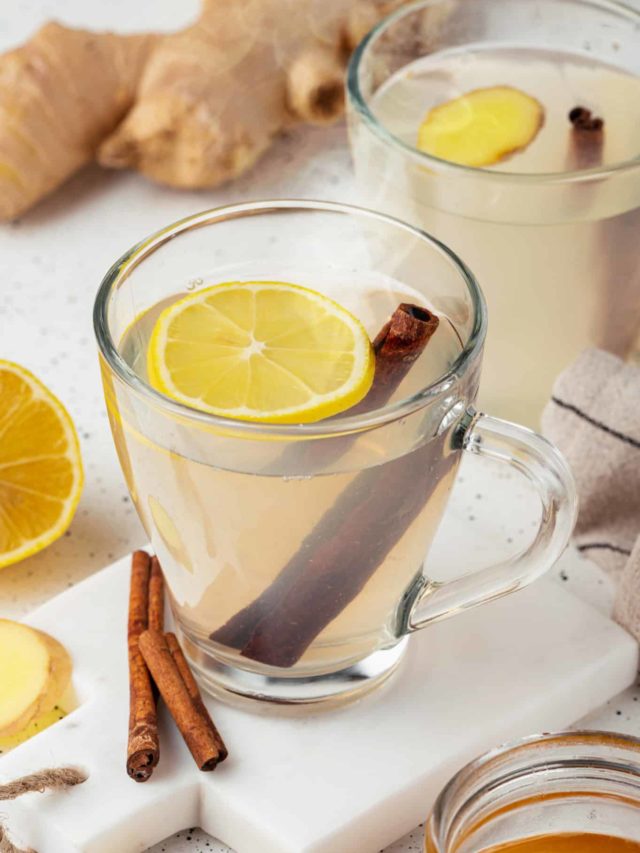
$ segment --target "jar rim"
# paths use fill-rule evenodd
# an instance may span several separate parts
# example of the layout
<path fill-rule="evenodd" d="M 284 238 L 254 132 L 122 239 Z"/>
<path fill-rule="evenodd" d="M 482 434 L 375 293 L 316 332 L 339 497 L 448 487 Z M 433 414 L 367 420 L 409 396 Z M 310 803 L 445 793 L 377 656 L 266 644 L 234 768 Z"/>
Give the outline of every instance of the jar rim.
<path fill-rule="evenodd" d="M 595 767 L 600 770 L 613 770 L 631 775 L 640 785 L 640 738 L 618 732 L 601 730 L 569 730 L 532 735 L 503 744 L 481 755 L 464 766 L 450 779 L 437 797 L 427 824 L 427 832 L 430 839 L 442 844 L 447 827 L 460 819 L 471 798 L 476 796 L 481 786 L 489 785 L 493 791 L 502 783 L 513 778 L 513 771 L 505 768 L 505 760 L 522 758 L 530 753 L 532 758 L 536 754 L 536 761 L 523 768 L 522 772 L 546 769 Z M 589 752 L 599 747 L 612 751 L 610 756 L 597 758 Z M 576 755 L 572 757 L 563 757 L 554 753 L 570 747 L 576 747 Z M 541 749 L 545 754 L 541 759 Z"/>

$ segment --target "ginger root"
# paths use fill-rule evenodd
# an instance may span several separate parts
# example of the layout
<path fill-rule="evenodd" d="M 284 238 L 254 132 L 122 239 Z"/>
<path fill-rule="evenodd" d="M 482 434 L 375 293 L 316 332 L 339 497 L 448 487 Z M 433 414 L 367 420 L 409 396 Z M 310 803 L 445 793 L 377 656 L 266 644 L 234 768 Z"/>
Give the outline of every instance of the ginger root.
<path fill-rule="evenodd" d="M 100 141 L 116 127 L 131 105 L 141 72 L 156 38 L 152 36 L 119 36 L 108 33 L 95 34 L 50 23 L 39 30 L 28 43 L 0 57 L 0 220 L 9 220 L 18 216 L 65 181 L 71 175 L 93 159 Z"/>
<path fill-rule="evenodd" d="M 23 213 L 93 158 L 110 168 L 134 168 L 158 182 L 177 187 L 210 187 L 235 177 L 254 164 L 281 130 L 297 122 L 324 124 L 337 118 L 343 111 L 343 77 L 348 55 L 366 29 L 405 0 L 232 0 L 204 0 L 201 16 L 195 24 L 171 36 L 97 34 L 48 23 L 28 43 L 0 57 L 0 221 L 10 220 Z"/>
<path fill-rule="evenodd" d="M 210 187 L 235 177 L 254 164 L 282 129 L 299 121 L 322 125 L 337 118 L 343 111 L 343 80 L 348 51 L 354 46 L 350 35 L 353 25 L 352 0 L 235 0 L 232 4 L 219 0 L 205 0 L 201 17 L 195 25 L 164 40 L 153 53 L 143 75 L 134 107 L 114 134 L 101 145 L 98 162 L 113 168 L 133 167 L 154 180 L 172 186 L 190 188 Z M 371 19 L 377 20 L 391 4 L 370 0 Z"/>

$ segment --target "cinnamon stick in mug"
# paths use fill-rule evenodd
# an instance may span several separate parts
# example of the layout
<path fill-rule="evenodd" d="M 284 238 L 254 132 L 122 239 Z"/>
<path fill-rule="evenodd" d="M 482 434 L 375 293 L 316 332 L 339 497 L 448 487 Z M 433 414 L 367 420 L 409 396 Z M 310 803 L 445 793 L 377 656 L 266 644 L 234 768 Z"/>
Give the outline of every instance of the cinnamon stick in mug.
<path fill-rule="evenodd" d="M 439 318 L 423 306 L 402 302 L 381 329 L 375 338 L 372 345 L 376 360 L 374 378 L 371 387 L 363 400 L 342 414 L 350 417 L 378 409 L 388 403 L 438 327 Z M 336 437 L 329 443 L 326 439 L 297 443 L 285 449 L 278 461 L 279 468 L 286 469 L 293 467 L 300 468 L 311 463 L 316 470 L 322 466 L 328 466 L 344 455 L 358 437 L 356 433 Z M 332 421 L 341 416 L 333 416 Z"/>
<path fill-rule="evenodd" d="M 149 672 L 139 649 L 139 637 L 149 626 L 149 595 L 151 571 L 151 557 L 142 550 L 132 553 L 127 639 L 128 644 L 130 708 L 126 766 L 128 775 L 137 782 L 144 782 L 148 780 L 159 760 L 159 742 L 156 703 Z"/>
<path fill-rule="evenodd" d="M 640 314 L 640 269 L 637 246 L 640 229 L 640 208 L 636 207 L 625 214 L 601 219 L 594 224 L 595 234 L 591 242 L 591 250 L 594 254 L 594 275 L 600 280 L 594 308 L 593 345 L 626 359 L 636 343 Z M 566 166 L 570 170 L 592 169 L 603 165 L 606 136 L 605 120 L 584 107 L 576 106 L 568 115 L 571 127 Z M 581 207 L 588 209 L 597 205 L 603 182 L 594 180 L 583 183 L 577 182 L 573 190 Z"/>
<path fill-rule="evenodd" d="M 358 594 L 390 550 L 417 515 L 430 495 L 413 467 L 427 464 L 427 447 L 399 459 L 367 470 L 358 475 L 332 508 L 327 511 L 274 581 L 260 596 L 210 635 L 212 640 L 241 650 L 244 656 L 275 666 L 291 667 L 301 656 L 312 641 Z M 438 326 L 438 318 L 422 306 L 401 304 L 375 339 L 376 367 L 372 388 L 364 401 L 355 408 L 357 412 L 378 407 L 387 402 L 422 352 Z M 432 481 L 434 487 L 443 474 L 434 471 Z M 357 551 L 356 542 L 366 544 L 365 553 Z M 343 453 L 350 443 L 338 446 Z"/>
<path fill-rule="evenodd" d="M 444 434 L 402 457 L 366 470 L 357 476 L 322 518 L 271 586 L 250 606 L 252 615 L 262 613 L 241 650 L 243 656 L 275 667 L 291 667 L 298 661 L 313 641 L 356 597 L 425 506 L 435 488 L 455 462 L 457 456 L 446 447 L 450 436 Z"/>
<path fill-rule="evenodd" d="M 374 378 L 371 388 L 363 400 L 344 414 L 350 416 L 377 409 L 388 403 L 395 392 L 423 351 L 439 325 L 439 317 L 424 307 L 408 303 L 401 303 L 373 341 L 373 348 L 375 355 L 375 369 Z"/>
<path fill-rule="evenodd" d="M 568 117 L 571 124 L 571 132 L 567 168 L 571 170 L 576 170 L 593 168 L 602 164 L 602 160 L 604 141 L 604 122 L 602 118 L 594 116 L 586 107 L 577 106 L 569 112 Z"/>

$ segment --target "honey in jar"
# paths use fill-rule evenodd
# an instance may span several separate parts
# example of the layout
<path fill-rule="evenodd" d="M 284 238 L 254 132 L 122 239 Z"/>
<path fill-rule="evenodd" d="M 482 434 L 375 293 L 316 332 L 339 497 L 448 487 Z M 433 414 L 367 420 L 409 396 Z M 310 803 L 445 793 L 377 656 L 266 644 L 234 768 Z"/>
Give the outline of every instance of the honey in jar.
<path fill-rule="evenodd" d="M 482 853 L 640 853 L 640 843 L 608 835 L 584 833 L 564 833 L 552 835 L 541 835 L 504 844 L 485 849 Z"/>

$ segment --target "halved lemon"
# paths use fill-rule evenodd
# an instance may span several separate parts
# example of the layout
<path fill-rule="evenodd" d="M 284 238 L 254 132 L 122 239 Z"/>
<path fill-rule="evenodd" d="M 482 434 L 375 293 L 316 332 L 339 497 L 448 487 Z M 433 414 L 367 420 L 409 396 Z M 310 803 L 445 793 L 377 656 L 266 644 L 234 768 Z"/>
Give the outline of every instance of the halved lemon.
<path fill-rule="evenodd" d="M 41 550 L 63 534 L 70 524 L 81 494 L 83 475 L 79 444 L 74 426 L 67 411 L 45 386 L 28 371 L 14 363 L 0 360 L 0 568 L 10 565 Z"/>
<path fill-rule="evenodd" d="M 151 384 L 166 395 L 196 409 L 231 418 L 272 423 L 299 423 L 316 421 L 350 408 L 364 397 L 372 384 L 375 362 L 372 347 L 365 329 L 355 317 L 334 301 L 316 292 L 294 284 L 268 281 L 226 283 L 204 289 L 178 300 L 162 312 L 153 330 L 148 349 L 148 373 Z"/>

